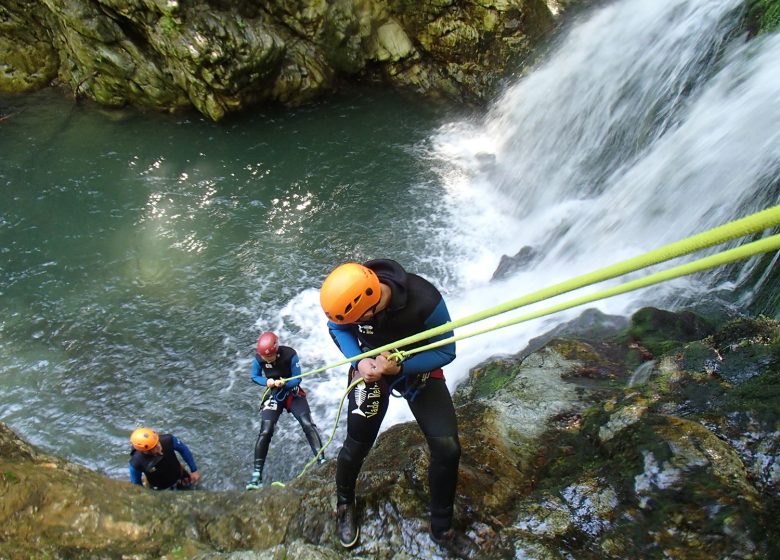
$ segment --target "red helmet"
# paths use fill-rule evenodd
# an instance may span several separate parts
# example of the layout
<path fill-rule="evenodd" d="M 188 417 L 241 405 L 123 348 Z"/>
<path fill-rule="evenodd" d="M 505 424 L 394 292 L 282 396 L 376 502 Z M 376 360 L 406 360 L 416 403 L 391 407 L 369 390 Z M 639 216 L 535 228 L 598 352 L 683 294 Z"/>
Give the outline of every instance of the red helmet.
<path fill-rule="evenodd" d="M 257 343 L 257 353 L 264 358 L 272 357 L 277 353 L 279 345 L 277 335 L 272 332 L 264 332 L 259 337 Z"/>

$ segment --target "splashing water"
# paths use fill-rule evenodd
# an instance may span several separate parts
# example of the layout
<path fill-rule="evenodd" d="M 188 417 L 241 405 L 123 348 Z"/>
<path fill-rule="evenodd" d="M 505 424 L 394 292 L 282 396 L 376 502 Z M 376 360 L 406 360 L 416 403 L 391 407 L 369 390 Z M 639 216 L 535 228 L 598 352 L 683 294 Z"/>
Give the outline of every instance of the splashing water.
<path fill-rule="evenodd" d="M 457 281 L 449 287 L 451 313 L 454 319 L 619 261 L 776 204 L 780 203 L 780 77 L 775 67 L 780 51 L 780 35 L 748 41 L 737 33 L 742 2 L 738 0 L 677 0 L 666 2 L 623 0 L 598 9 L 571 29 L 541 65 L 509 88 L 480 122 L 462 121 L 447 124 L 433 137 L 430 156 L 446 187 L 460 246 L 451 252 L 458 268 Z M 526 341 L 555 322 L 570 318 L 582 311 L 575 309 L 546 320 L 533 322 L 459 342 L 458 359 L 449 369 L 453 385 L 465 376 L 470 368 L 492 354 L 519 351 Z M 643 302 L 669 306 L 675 293 L 702 293 L 714 287 L 715 274 L 704 274 L 597 303 L 598 308 L 607 313 L 630 314 Z M 514 255 L 523 245 L 535 248 L 540 256 L 513 277 L 488 284 L 500 254 Z"/>
<path fill-rule="evenodd" d="M 261 115 L 230 125 L 139 117 L 115 124 L 86 111 L 71 111 L 64 122 L 43 111 L 28 111 L 2 124 L 0 169 L 3 203 L 0 207 L 0 253 L 14 257 L 0 271 L 3 318 L 0 324 L 0 416 L 34 444 L 124 479 L 128 430 L 139 421 L 174 432 L 192 446 L 210 489 L 243 487 L 259 425 L 256 401 L 262 391 L 248 382 L 253 343 L 260 330 L 273 330 L 298 351 L 304 371 L 342 360 L 326 330 L 316 291 L 325 274 L 343 259 L 393 258 L 433 281 L 444 292 L 452 318 L 456 319 L 644 252 L 780 202 L 780 35 L 747 40 L 737 32 L 743 0 L 619 0 L 603 5 L 575 20 L 536 68 L 510 86 L 482 118 L 442 121 L 391 98 L 354 99 L 287 115 Z M 469 369 L 492 355 L 518 352 L 533 337 L 583 311 L 576 309 L 458 342 L 458 358 L 445 370 L 450 388 L 466 377 Z M 600 310 L 626 316 L 645 304 L 663 305 L 682 293 L 704 297 L 720 286 L 716 274 L 703 274 L 597 303 Z M 267 468 L 277 481 L 294 476 L 310 457 L 299 427 L 285 414 L 272 443 Z M 303 380 L 322 435 L 329 435 L 346 382 L 343 366 Z M 513 255 L 527 245 L 538 255 L 512 276 L 490 281 L 502 255 Z M 411 417 L 404 403 L 394 398 L 384 428 Z M 512 312 L 456 332 L 462 334 L 511 317 Z M 327 457 L 333 457 L 343 436 L 344 418 Z"/>

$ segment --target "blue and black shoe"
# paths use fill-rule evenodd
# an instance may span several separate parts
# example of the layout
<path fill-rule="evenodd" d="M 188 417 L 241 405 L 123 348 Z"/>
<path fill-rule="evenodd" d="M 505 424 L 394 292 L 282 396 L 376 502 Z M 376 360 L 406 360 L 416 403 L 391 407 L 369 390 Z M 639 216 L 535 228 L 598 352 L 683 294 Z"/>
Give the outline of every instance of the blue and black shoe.
<path fill-rule="evenodd" d="M 262 473 L 258 471 L 254 471 L 251 480 L 246 484 L 245 489 L 248 490 L 254 490 L 259 489 L 263 487 L 262 477 Z"/>

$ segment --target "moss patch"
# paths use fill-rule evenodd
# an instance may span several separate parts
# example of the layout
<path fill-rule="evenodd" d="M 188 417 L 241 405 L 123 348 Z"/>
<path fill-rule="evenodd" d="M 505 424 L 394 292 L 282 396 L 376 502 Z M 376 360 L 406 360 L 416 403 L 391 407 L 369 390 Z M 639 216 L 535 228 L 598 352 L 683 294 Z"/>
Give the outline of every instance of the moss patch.
<path fill-rule="evenodd" d="M 754 34 L 771 32 L 780 28 L 780 0 L 748 0 L 746 17 L 748 29 Z"/>
<path fill-rule="evenodd" d="M 495 361 L 484 366 L 473 370 L 471 374 L 472 378 L 473 391 L 472 396 L 478 398 L 490 397 L 495 394 L 509 384 L 516 378 L 519 368 L 519 364 L 502 361 Z"/>
<path fill-rule="evenodd" d="M 617 338 L 623 342 L 629 344 L 639 344 L 655 356 L 659 356 L 679 349 L 686 343 L 701 339 L 713 333 L 715 329 L 708 320 L 690 311 L 675 313 L 650 307 L 638 310 L 632 317 L 630 327 Z"/>

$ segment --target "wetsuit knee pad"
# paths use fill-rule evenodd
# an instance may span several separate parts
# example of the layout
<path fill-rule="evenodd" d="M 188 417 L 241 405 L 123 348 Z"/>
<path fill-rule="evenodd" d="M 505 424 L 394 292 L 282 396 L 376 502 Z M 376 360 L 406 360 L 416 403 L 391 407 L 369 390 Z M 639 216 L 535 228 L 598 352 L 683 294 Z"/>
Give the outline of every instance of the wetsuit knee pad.
<path fill-rule="evenodd" d="M 338 504 L 343 504 L 354 503 L 355 499 L 355 489 L 356 481 L 364 461 L 374 442 L 368 443 L 360 442 L 348 436 L 347 437 L 338 455 L 337 463 L 336 482 L 337 500 Z"/>
<path fill-rule="evenodd" d="M 299 422 L 303 430 L 310 430 L 313 428 L 317 428 L 313 421 L 310 414 L 305 413 L 300 415 Z"/>
<path fill-rule="evenodd" d="M 426 437 L 431 455 L 432 460 L 444 462 L 458 462 L 461 455 L 461 447 L 457 436 L 447 436 L 443 437 Z"/>
<path fill-rule="evenodd" d="M 261 423 L 259 437 L 265 438 L 269 438 L 273 435 L 274 431 L 275 423 L 269 420 L 263 420 Z"/>
<path fill-rule="evenodd" d="M 347 436 L 338 456 L 339 462 L 345 462 L 354 465 L 361 465 L 365 459 L 374 443 L 360 442 L 348 436 Z"/>

